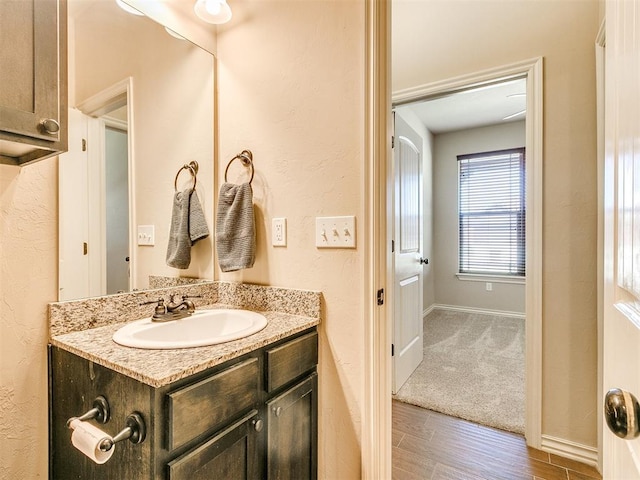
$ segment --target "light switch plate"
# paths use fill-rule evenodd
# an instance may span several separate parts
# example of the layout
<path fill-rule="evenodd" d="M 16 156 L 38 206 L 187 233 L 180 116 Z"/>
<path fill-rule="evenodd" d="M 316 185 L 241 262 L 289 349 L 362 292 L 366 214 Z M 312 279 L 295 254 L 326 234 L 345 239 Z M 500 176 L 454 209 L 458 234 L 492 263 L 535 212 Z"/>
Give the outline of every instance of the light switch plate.
<path fill-rule="evenodd" d="M 155 246 L 155 225 L 138 225 L 137 237 L 139 246 Z"/>
<path fill-rule="evenodd" d="M 272 218 L 272 246 L 286 246 L 287 242 L 286 218 Z"/>
<path fill-rule="evenodd" d="M 356 239 L 355 216 L 339 216 L 337 217 L 316 217 L 316 246 L 320 248 L 356 248 Z"/>

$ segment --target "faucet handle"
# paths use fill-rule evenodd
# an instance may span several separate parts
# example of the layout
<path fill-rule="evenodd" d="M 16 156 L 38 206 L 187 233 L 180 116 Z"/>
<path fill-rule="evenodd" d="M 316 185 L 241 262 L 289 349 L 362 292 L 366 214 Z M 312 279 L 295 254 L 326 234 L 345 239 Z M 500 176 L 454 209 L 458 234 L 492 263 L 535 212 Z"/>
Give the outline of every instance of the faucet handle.
<path fill-rule="evenodd" d="M 160 315 L 166 314 L 167 310 L 166 306 L 164 304 L 164 299 L 162 298 L 158 298 L 160 299 L 144 302 L 139 304 L 140 306 L 152 304 L 157 304 L 155 308 L 154 317 Z"/>
<path fill-rule="evenodd" d="M 195 298 L 203 298 L 203 296 L 201 295 L 182 295 L 182 298 L 183 300 Z"/>
<path fill-rule="evenodd" d="M 156 300 L 152 300 L 140 303 L 139 306 L 154 304 L 158 304 L 158 306 L 160 306 L 164 305 L 164 300 L 163 298 L 159 298 Z"/>

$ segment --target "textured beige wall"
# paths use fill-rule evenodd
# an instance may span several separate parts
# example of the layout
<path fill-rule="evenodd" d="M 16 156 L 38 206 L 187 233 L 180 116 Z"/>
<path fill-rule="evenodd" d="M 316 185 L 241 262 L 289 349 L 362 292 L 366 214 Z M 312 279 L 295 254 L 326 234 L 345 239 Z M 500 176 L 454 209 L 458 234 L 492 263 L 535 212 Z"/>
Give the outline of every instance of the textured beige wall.
<path fill-rule="evenodd" d="M 458 168 L 457 155 L 468 154 L 521 147 L 525 145 L 525 122 L 512 122 L 504 124 L 435 135 L 434 144 L 434 241 L 435 301 L 440 304 L 521 313 L 525 313 L 525 284 L 519 284 L 494 282 L 492 291 L 486 291 L 484 282 L 459 280 L 456 275 L 459 264 L 458 257 L 459 251 L 457 247 L 459 230 L 458 209 Z"/>
<path fill-rule="evenodd" d="M 47 303 L 57 300 L 57 160 L 48 159 L 22 168 L 0 165 L 0 479 L 46 479 L 48 462 L 47 343 L 48 338 L 47 319 Z"/>
<path fill-rule="evenodd" d="M 434 0 L 421 2 L 395 0 L 393 6 L 393 91 L 416 86 L 539 56 L 544 56 L 544 85 L 543 294 L 543 434 L 592 446 L 596 446 L 596 366 L 596 138 L 594 42 L 599 25 L 599 2 L 595 0 L 539 1 L 535 0 L 465 1 Z"/>
<path fill-rule="evenodd" d="M 253 150 L 256 171 L 253 186 L 257 217 L 257 259 L 254 267 L 234 274 L 219 274 L 221 279 L 317 290 L 324 294 L 324 315 L 320 330 L 319 478 L 336 479 L 360 478 L 360 436 L 362 411 L 364 341 L 363 280 L 364 240 L 361 223 L 357 228 L 357 250 L 316 249 L 314 240 L 316 216 L 356 215 L 358 223 L 363 219 L 364 203 L 364 3 L 353 1 L 285 1 L 257 0 L 233 2 L 234 20 L 218 31 L 219 147 L 218 174 L 221 182 L 227 160 L 245 148 Z M 271 220 L 275 217 L 287 217 L 288 243 L 287 247 L 272 247 L 270 242 Z M 229 169 L 229 180 L 235 182 L 243 172 L 238 161 Z"/>

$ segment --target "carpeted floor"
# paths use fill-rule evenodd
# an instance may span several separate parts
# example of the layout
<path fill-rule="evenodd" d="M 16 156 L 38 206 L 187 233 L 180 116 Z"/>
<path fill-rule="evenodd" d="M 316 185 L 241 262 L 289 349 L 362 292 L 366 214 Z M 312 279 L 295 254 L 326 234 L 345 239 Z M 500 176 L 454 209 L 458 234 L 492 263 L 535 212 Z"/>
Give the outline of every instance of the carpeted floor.
<path fill-rule="evenodd" d="M 485 425 L 518 433 L 524 433 L 524 409 L 525 405 L 524 382 L 525 319 L 435 309 L 424 318 L 424 338 L 423 361 L 394 398 L 401 401 Z"/>

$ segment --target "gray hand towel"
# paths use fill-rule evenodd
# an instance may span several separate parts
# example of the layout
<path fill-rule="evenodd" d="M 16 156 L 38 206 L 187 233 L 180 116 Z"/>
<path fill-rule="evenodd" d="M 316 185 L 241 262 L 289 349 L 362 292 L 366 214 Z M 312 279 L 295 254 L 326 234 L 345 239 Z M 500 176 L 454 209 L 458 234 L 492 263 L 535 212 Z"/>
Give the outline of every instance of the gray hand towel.
<path fill-rule="evenodd" d="M 181 192 L 176 192 L 173 203 L 172 216 L 169 237 L 166 259 L 166 264 L 174 268 L 185 269 L 189 267 L 191 259 L 191 248 L 193 244 L 209 235 L 209 231 L 203 211 L 196 192 L 191 189 L 187 189 Z"/>
<path fill-rule="evenodd" d="M 246 268 L 250 268 L 254 265 L 256 244 L 255 235 L 255 222 L 251 187 L 249 183 L 239 185 L 224 183 L 220 189 L 217 211 L 216 234 L 216 244 L 220 268 L 224 272 L 228 272 Z"/>

